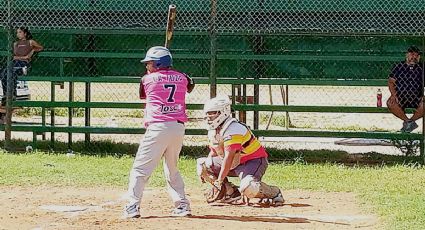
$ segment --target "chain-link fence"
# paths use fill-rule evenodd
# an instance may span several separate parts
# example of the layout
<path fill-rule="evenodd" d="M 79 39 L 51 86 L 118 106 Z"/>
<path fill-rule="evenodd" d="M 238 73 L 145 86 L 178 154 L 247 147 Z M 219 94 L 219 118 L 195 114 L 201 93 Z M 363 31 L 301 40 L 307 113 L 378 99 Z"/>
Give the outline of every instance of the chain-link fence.
<path fill-rule="evenodd" d="M 7 56 L 11 57 L 10 48 L 16 40 L 16 28 L 24 26 L 29 28 L 35 40 L 45 48 L 33 57 L 27 75 L 20 74 L 15 106 L 23 106 L 14 112 L 11 125 L 12 139 L 47 140 L 51 149 L 66 148 L 73 148 L 72 143 L 83 141 L 86 148 L 95 151 L 109 150 L 97 140 L 138 144 L 142 134 L 125 134 L 125 129 L 142 128 L 143 114 L 138 96 L 138 82 L 146 69 L 139 62 L 149 47 L 164 44 L 168 4 L 177 4 L 177 17 L 171 49 L 175 68 L 189 74 L 197 83 L 194 92 L 187 96 L 188 103 L 194 106 L 188 112 L 190 120 L 187 129 L 203 129 L 201 106 L 211 95 L 222 94 L 231 96 L 237 110 L 235 115 L 253 128 L 260 130 L 282 131 L 276 134 L 269 133 L 261 140 L 268 146 L 281 149 L 315 149 L 344 150 L 351 152 L 364 152 L 399 153 L 398 149 L 386 142 L 394 136 L 378 136 L 376 141 L 362 141 L 363 145 L 377 144 L 379 146 L 349 147 L 334 144 L 344 142 L 337 138 L 352 137 L 351 132 L 369 138 L 369 133 L 394 133 L 407 125 L 384 108 L 390 95 L 387 83 L 394 66 L 400 62 L 405 63 L 407 47 L 414 45 L 424 50 L 425 8 L 422 1 L 382 1 L 378 0 L 358 1 L 313 0 L 303 1 L 233 1 L 227 0 L 195 1 L 122 1 L 101 0 L 45 1 L 0 1 L 1 51 L 1 66 L 6 72 Z M 397 90 L 415 94 L 415 98 L 405 97 L 411 104 L 401 106 L 411 108 L 421 104 L 423 92 L 423 71 L 420 65 L 415 67 L 415 74 L 410 74 L 409 64 L 406 71 L 406 78 L 420 76 L 421 81 L 412 81 L 415 87 L 401 86 L 401 79 L 397 81 Z M 206 135 L 187 135 L 185 145 L 206 145 Z M 92 127 L 91 132 L 80 129 L 52 132 L 49 127 Z M 102 126 L 120 130 L 118 134 L 96 133 Z M 401 139 L 418 139 L 420 127 L 412 132 L 418 136 L 400 134 Z M 415 124 L 422 127 L 419 119 Z M 27 126 L 38 127 L 32 130 Z"/>

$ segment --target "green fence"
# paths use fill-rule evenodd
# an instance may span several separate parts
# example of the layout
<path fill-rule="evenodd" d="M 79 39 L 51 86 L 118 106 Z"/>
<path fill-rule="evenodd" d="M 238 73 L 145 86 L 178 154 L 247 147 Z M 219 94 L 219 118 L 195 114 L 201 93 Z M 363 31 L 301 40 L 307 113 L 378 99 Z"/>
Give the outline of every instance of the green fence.
<path fill-rule="evenodd" d="M 164 44 L 167 8 L 169 4 L 177 4 L 177 19 L 171 48 L 175 68 L 184 71 L 194 78 L 197 84 L 194 92 L 188 96 L 190 121 L 187 125 L 185 145 L 206 145 L 206 138 L 202 123 L 202 105 L 211 95 L 224 94 L 232 97 L 236 116 L 251 126 L 267 146 L 280 149 L 341 149 L 331 143 L 311 142 L 307 139 L 295 140 L 290 137 L 324 137 L 386 139 L 393 143 L 404 140 L 416 143 L 423 140 L 422 130 L 411 133 L 398 133 L 402 122 L 388 112 L 385 102 L 388 97 L 387 80 L 393 64 L 404 60 L 407 46 L 416 45 L 423 50 L 425 42 L 425 8 L 422 1 L 383 1 L 379 0 L 357 1 L 312 0 L 304 1 L 225 1 L 221 0 L 203 1 L 110 1 L 106 0 L 42 1 L 0 1 L 1 51 L 1 66 L 6 67 L 17 26 L 29 26 L 35 39 L 46 48 L 32 60 L 32 66 L 28 75 L 18 77 L 29 85 L 30 99 L 14 101 L 6 108 L 11 119 L 0 129 L 5 130 L 6 147 L 16 147 L 12 139 L 27 139 L 35 144 L 42 139 L 47 141 L 52 149 L 62 148 L 57 143 L 64 142 L 71 150 L 75 141 L 84 141 L 89 149 L 97 149 L 98 140 L 137 143 L 144 131 L 142 127 L 143 115 L 142 104 L 138 99 L 138 84 L 145 68 L 139 62 L 149 47 Z M 394 147 L 368 147 L 358 151 L 398 152 Z M 376 107 L 376 93 L 379 88 L 383 93 L 383 108 Z M 23 107 L 12 115 L 12 107 Z"/>

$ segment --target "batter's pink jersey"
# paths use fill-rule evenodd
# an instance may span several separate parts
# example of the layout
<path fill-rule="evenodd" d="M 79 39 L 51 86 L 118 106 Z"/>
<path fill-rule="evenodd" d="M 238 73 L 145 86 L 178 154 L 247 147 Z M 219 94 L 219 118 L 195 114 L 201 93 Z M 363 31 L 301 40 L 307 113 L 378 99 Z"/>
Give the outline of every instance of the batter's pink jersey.
<path fill-rule="evenodd" d="M 164 69 L 148 74 L 142 77 L 141 82 L 141 94 L 146 97 L 145 117 L 144 121 L 145 127 L 152 123 L 158 122 L 175 121 L 186 122 L 187 120 L 185 99 L 188 88 L 188 83 L 190 79 L 184 74 L 171 69 Z"/>

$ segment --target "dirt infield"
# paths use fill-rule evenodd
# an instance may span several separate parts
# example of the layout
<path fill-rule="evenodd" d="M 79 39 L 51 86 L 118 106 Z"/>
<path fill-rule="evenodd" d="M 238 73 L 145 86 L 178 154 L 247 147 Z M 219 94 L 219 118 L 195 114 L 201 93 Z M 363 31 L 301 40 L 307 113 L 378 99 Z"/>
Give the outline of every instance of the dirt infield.
<path fill-rule="evenodd" d="M 187 188 L 188 196 L 192 203 L 192 218 L 178 218 L 169 216 L 172 206 L 165 189 L 147 189 L 142 205 L 143 210 L 142 218 L 129 220 L 121 219 L 122 207 L 125 203 L 122 196 L 126 193 L 123 189 L 107 187 L 87 188 L 39 186 L 41 187 L 0 187 L 0 210 L 0 229 L 207 229 L 331 229 L 376 229 L 379 225 L 378 218 L 372 214 L 365 213 L 364 208 L 360 208 L 353 193 L 329 193 L 294 190 L 283 192 L 287 203 L 281 207 L 266 207 L 238 205 L 217 204 L 209 205 L 204 202 L 200 188 Z"/>

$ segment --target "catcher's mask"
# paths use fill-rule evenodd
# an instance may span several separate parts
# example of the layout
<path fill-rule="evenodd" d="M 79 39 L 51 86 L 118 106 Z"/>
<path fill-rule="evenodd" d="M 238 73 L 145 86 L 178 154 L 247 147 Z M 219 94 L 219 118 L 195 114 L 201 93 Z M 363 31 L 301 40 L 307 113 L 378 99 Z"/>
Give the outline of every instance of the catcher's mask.
<path fill-rule="evenodd" d="M 204 120 L 206 121 L 207 129 L 212 130 L 216 129 L 217 128 L 222 124 L 230 117 L 231 117 L 231 103 L 228 97 L 226 96 L 220 96 L 211 99 L 207 102 L 205 103 L 203 112 L 204 114 Z"/>

